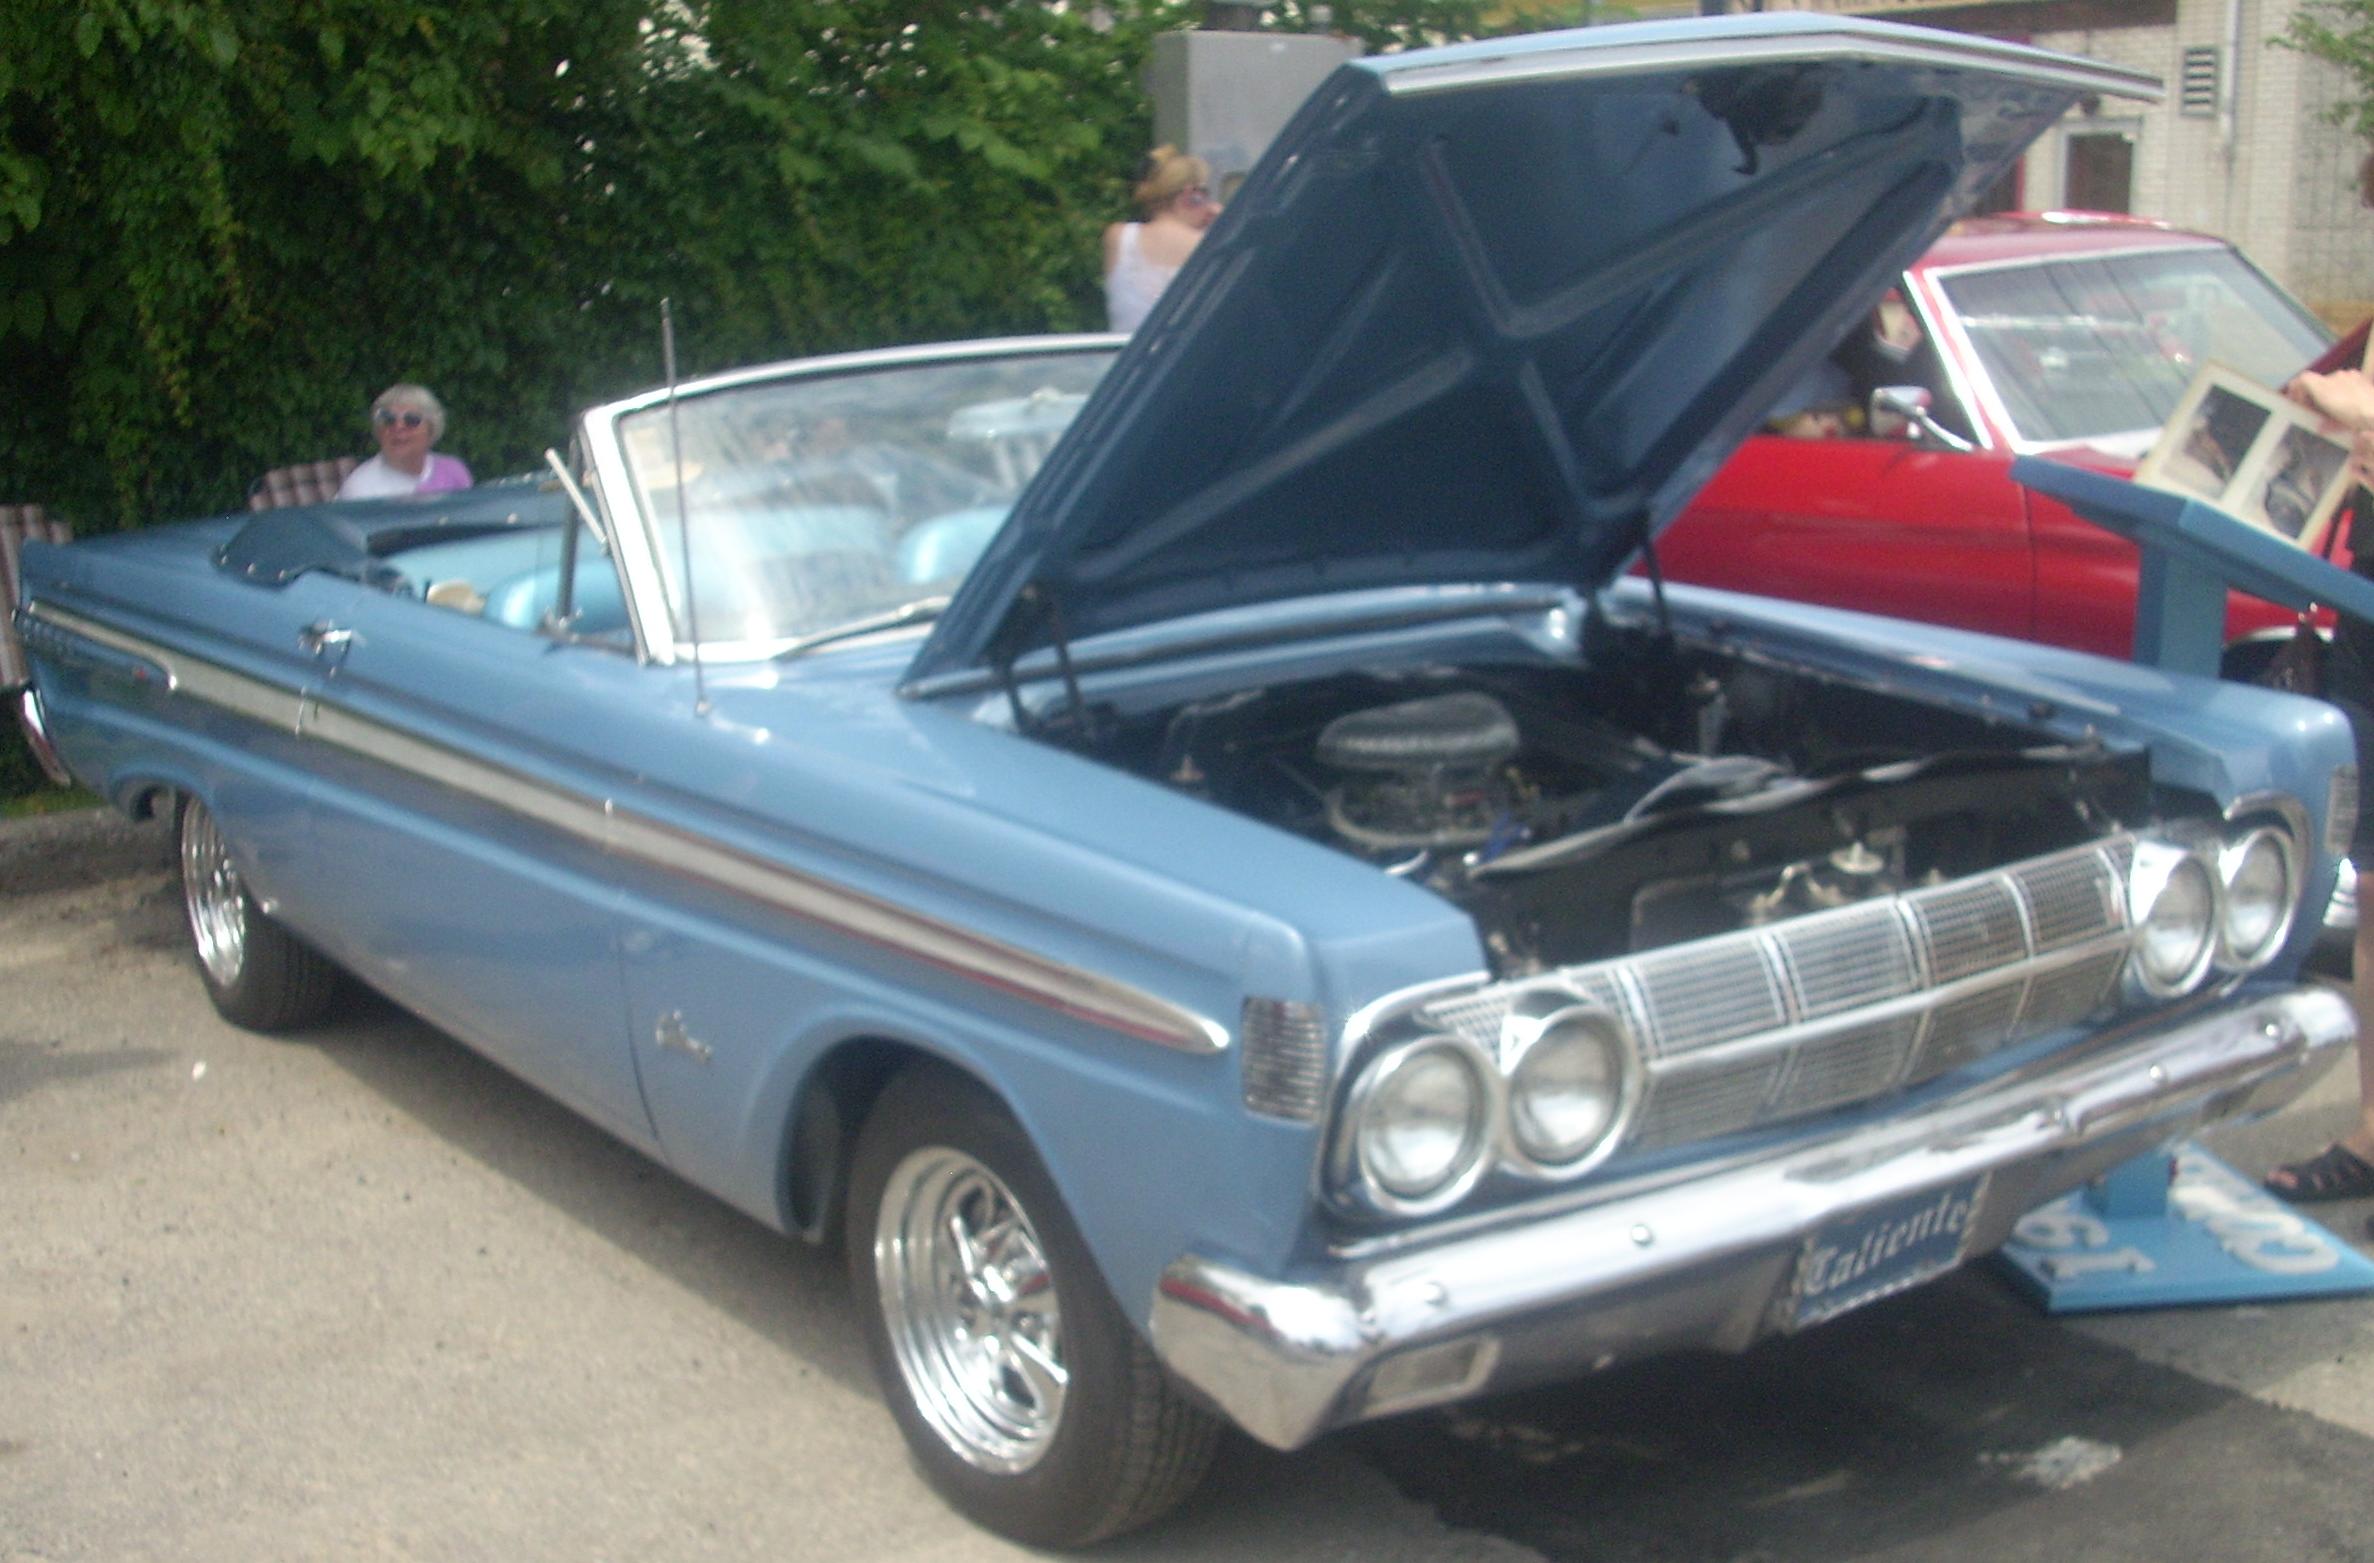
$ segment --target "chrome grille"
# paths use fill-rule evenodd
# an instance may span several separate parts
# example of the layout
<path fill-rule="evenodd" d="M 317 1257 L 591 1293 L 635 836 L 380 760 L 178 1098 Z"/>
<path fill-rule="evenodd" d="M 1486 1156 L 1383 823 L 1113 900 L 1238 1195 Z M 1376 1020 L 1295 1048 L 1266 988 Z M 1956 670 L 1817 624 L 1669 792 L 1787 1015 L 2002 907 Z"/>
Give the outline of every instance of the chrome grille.
<path fill-rule="evenodd" d="M 1889 1084 L 1913 1053 L 1919 1031 L 1918 1016 L 1903 1016 L 1857 1026 L 1807 1042 L 1794 1050 L 1787 1073 L 1774 1100 L 1775 1116 L 1786 1117 L 1836 1106 L 1870 1095 L 1875 1084 Z"/>
<path fill-rule="evenodd" d="M 1927 1033 L 1908 1079 L 1916 1083 L 1952 1070 L 2004 1045 L 2012 1038 L 2028 985 L 2025 975 L 2015 975 L 2009 979 L 1985 985 L 1939 1004 L 1928 1017 Z"/>
<path fill-rule="evenodd" d="M 1688 944 L 1640 958 L 1634 965 L 1634 976 L 1643 1007 L 1644 1039 L 1652 1057 L 1667 1057 L 1777 1028 L 1790 1019 L 1779 977 L 1767 959 L 1763 941 L 1731 938 Z"/>
<path fill-rule="evenodd" d="M 1652 1075 L 1648 1092 L 1630 1139 L 1632 1144 L 1654 1147 L 1719 1136 L 1748 1128 L 1757 1122 L 1784 1060 L 1775 1055 L 1760 1057 L 1745 1067 L 1734 1065 L 1692 1072 Z"/>
<path fill-rule="evenodd" d="M 1911 934 L 1893 903 L 1876 903 L 1800 929 L 1782 929 L 1778 942 L 1784 965 L 1805 1017 L 1817 1018 L 1887 998 L 1909 995 L 1920 985 Z"/>
<path fill-rule="evenodd" d="M 2037 952 L 2059 951 L 2084 942 L 2121 920 L 2112 902 L 2118 890 L 2097 859 L 2058 859 L 2022 866 L 2013 876 L 2029 909 Z"/>
<path fill-rule="evenodd" d="M 1941 984 L 1958 981 L 2001 965 L 2025 952 L 2025 927 L 2012 885 L 2000 879 L 1965 882 L 1924 893 L 1909 904 L 1927 953 L 1930 982 Z"/>
<path fill-rule="evenodd" d="M 2131 941 L 2123 889 L 2133 841 L 2120 837 L 2018 863 L 2000 871 L 1634 956 L 1440 998 L 1419 1008 L 1418 1019 L 1498 1049 L 1502 1022 L 1518 994 L 1544 986 L 1590 998 L 1616 1014 L 1639 1040 L 1647 1082 L 1625 1142 L 1638 1148 L 1682 1144 L 1845 1106 L 1949 1072 L 2018 1042 L 2079 1023 L 2114 1001 Z"/>

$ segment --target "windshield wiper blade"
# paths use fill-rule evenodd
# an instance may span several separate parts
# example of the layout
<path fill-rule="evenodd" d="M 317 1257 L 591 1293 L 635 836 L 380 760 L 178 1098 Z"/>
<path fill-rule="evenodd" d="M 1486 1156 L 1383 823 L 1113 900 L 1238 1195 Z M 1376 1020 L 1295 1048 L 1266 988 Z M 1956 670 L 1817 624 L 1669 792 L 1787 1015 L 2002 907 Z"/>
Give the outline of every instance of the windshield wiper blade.
<path fill-rule="evenodd" d="M 774 654 L 777 660 L 787 659 L 824 645 L 932 620 L 939 616 L 951 599 L 946 594 L 911 601 L 882 612 L 796 638 Z"/>

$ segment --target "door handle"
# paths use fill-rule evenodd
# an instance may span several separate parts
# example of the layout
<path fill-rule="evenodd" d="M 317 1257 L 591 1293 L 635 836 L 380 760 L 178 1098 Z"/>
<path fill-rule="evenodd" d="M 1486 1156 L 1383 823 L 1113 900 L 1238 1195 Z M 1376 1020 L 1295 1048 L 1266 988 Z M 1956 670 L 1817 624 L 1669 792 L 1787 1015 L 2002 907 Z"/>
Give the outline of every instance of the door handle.
<path fill-rule="evenodd" d="M 298 646 L 303 651 L 318 658 L 334 654 L 341 660 L 355 639 L 353 630 L 322 620 L 318 620 L 301 629 L 297 635 Z"/>

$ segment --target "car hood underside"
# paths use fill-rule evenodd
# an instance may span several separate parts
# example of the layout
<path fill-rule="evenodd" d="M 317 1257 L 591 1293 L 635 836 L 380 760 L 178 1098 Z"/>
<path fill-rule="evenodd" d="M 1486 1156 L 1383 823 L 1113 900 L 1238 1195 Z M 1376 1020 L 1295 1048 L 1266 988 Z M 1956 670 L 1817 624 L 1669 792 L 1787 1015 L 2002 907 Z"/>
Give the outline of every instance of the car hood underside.
<path fill-rule="evenodd" d="M 1051 642 L 1189 613 L 1328 590 L 1444 581 L 1539 579 L 1589 588 L 1610 578 L 1681 507 L 1814 356 L 2081 93 L 2150 94 L 2149 78 L 2031 50 L 1926 30 L 1781 14 L 1590 29 L 1352 63 L 1324 82 L 1266 155 L 1024 494 L 912 669 L 913 678 L 1004 661 Z"/>

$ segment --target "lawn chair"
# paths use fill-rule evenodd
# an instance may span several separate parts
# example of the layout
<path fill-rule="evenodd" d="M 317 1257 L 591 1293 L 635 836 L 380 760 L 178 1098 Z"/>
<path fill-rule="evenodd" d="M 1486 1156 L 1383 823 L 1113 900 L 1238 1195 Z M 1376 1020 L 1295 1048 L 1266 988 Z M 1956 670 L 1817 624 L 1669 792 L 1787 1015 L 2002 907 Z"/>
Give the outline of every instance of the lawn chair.
<path fill-rule="evenodd" d="M 325 502 L 334 498 L 340 485 L 359 463 L 358 458 L 350 455 L 327 460 L 289 465 L 269 470 L 252 485 L 248 494 L 248 508 L 252 511 Z"/>
<path fill-rule="evenodd" d="M 29 669 L 14 627 L 14 610 L 19 592 L 21 547 L 26 540 L 62 543 L 71 540 L 71 527 L 63 521 L 50 519 L 41 505 L 0 505 L 0 692 L 16 690 L 28 681 Z"/>

